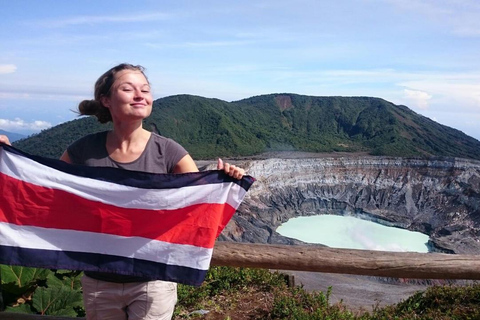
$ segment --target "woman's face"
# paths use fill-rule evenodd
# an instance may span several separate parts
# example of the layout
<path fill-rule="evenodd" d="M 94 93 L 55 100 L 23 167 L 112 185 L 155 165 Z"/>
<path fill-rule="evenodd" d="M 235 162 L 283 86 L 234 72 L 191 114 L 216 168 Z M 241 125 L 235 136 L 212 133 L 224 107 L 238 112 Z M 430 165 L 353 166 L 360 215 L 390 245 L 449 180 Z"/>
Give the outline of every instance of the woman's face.
<path fill-rule="evenodd" d="M 149 84 L 142 72 L 133 70 L 124 70 L 117 73 L 109 97 L 103 97 L 102 102 L 105 107 L 109 108 L 114 122 L 121 121 L 142 120 L 149 116 L 152 110 L 152 104 L 153 100 Z"/>

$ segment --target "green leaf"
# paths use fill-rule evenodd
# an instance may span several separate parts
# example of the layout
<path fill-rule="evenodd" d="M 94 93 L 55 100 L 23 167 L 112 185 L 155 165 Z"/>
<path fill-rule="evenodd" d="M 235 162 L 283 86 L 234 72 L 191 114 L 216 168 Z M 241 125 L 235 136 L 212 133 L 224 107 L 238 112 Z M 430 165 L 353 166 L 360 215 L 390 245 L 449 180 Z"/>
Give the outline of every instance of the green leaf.
<path fill-rule="evenodd" d="M 0 265 L 2 287 L 4 302 L 6 305 L 11 304 L 15 304 L 19 298 L 27 299 L 28 300 L 38 284 L 47 278 L 48 273 L 53 273 L 47 269 L 40 269 L 17 266 Z"/>
<path fill-rule="evenodd" d="M 31 268 L 30 267 L 14 266 L 0 265 L 1 275 L 2 284 L 15 283 L 19 288 L 26 287 L 30 286 L 38 280 L 45 280 L 48 274 L 53 272 L 47 269 Z"/>
<path fill-rule="evenodd" d="M 31 307 L 29 304 L 21 304 L 15 307 L 7 306 L 5 310 L 6 312 L 19 313 L 23 313 L 32 314 L 36 313 Z"/>
<path fill-rule="evenodd" d="M 55 273 L 56 277 L 56 280 L 52 278 L 48 278 L 48 281 L 47 286 L 50 286 L 50 282 L 55 281 L 59 281 L 64 285 L 68 287 L 72 290 L 82 290 L 81 283 L 81 277 L 83 276 L 83 272 L 81 271 L 59 270 Z"/>
<path fill-rule="evenodd" d="M 39 287 L 35 292 L 32 299 L 32 305 L 39 313 L 44 315 L 65 316 L 76 317 L 78 312 L 74 309 L 83 306 L 82 292 L 78 289 L 72 289 L 71 285 L 72 281 L 58 278 L 54 274 L 50 274 L 47 279 L 47 287 Z"/>

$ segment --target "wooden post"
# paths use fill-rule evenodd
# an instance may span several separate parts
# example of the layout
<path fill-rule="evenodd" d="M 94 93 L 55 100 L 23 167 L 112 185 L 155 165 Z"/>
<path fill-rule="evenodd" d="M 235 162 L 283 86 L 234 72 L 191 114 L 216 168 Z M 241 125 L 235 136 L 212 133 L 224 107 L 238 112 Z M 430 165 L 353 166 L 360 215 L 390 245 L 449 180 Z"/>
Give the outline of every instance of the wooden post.
<path fill-rule="evenodd" d="M 343 249 L 337 249 L 314 245 L 276 245 L 228 242 L 217 242 L 214 248 L 211 264 L 219 266 L 251 267 L 256 268 L 305 271 L 363 275 L 385 277 L 427 279 L 463 279 L 480 280 L 480 256 L 432 253 L 392 252 Z"/>

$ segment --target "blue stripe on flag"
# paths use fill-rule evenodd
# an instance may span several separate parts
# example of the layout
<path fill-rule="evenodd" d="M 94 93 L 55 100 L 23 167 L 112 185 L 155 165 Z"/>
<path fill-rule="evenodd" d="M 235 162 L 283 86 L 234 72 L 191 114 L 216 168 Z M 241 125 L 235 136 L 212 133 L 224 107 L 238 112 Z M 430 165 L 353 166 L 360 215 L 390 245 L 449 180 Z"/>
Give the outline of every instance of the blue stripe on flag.
<path fill-rule="evenodd" d="M 207 270 L 201 270 L 180 266 L 170 265 L 144 260 L 120 257 L 106 254 L 99 254 L 79 252 L 59 251 L 31 249 L 7 246 L 0 246 L 0 264 L 17 265 L 32 267 L 52 269 L 83 270 L 85 271 L 106 272 L 144 277 L 146 279 L 170 281 L 188 285 L 199 286 L 204 280 Z M 125 272 L 118 272 L 123 269 Z"/>

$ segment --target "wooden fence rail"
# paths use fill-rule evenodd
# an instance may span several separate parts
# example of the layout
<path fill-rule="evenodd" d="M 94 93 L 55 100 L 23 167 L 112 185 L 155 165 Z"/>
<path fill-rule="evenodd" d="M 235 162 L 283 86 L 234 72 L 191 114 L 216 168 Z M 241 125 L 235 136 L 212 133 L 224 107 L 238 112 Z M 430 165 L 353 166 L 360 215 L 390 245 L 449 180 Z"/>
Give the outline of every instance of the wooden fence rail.
<path fill-rule="evenodd" d="M 432 253 L 394 252 L 341 249 L 330 248 L 316 245 L 306 245 L 298 246 L 236 243 L 232 242 L 217 242 L 215 246 L 211 265 L 221 266 L 236 266 L 271 269 L 322 272 L 401 278 L 432 279 L 459 279 L 480 280 L 480 256 Z"/>
<path fill-rule="evenodd" d="M 214 249 L 211 265 L 221 266 L 247 267 L 280 270 L 290 270 L 363 275 L 400 278 L 435 279 L 453 279 L 480 280 L 480 256 L 431 253 L 391 252 L 342 249 L 336 249 L 313 245 L 304 245 L 300 246 L 255 244 L 224 242 L 217 242 Z M 25 320 L 73 320 L 74 318 L 43 316 L 0 312 L 0 319 Z"/>

